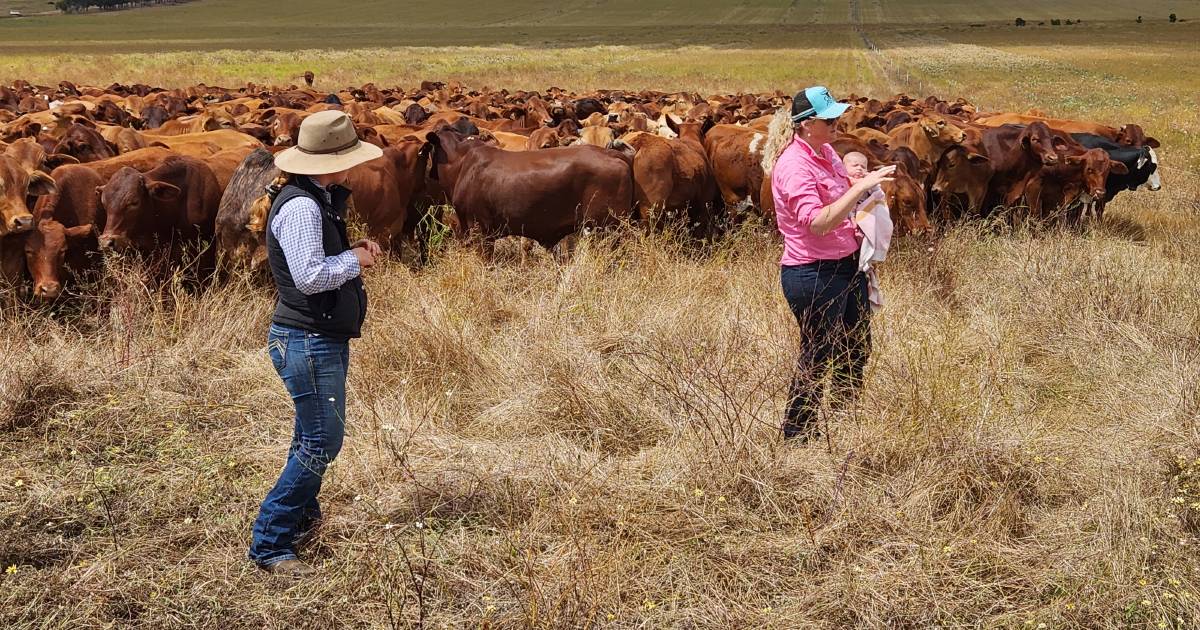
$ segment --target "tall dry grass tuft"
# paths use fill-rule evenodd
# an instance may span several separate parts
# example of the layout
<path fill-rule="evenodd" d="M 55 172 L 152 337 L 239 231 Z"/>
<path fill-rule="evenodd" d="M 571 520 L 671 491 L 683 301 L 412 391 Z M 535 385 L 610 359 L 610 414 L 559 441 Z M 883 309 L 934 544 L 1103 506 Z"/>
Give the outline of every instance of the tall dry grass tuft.
<path fill-rule="evenodd" d="M 200 291 L 183 282 L 156 289 L 138 264 L 117 263 L 70 304 L 5 311 L 0 399 L 0 624 L 6 627 L 636 627 L 925 627 L 930 626 L 1193 627 L 1197 620 L 1195 553 L 1199 519 L 1200 268 L 1190 253 L 1200 222 L 1150 195 L 1134 194 L 1111 207 L 1105 223 L 1084 233 L 962 225 L 929 240 L 900 241 L 882 274 L 888 306 L 875 318 L 875 348 L 862 398 L 821 415 L 829 438 L 803 447 L 779 444 L 777 430 L 791 364 L 801 341 L 779 292 L 776 239 L 750 227 L 700 252 L 671 237 L 623 232 L 584 239 L 568 258 L 510 248 L 493 264 L 451 243 L 420 273 L 392 261 L 370 274 L 371 313 L 364 338 L 353 343 L 347 442 L 321 493 L 328 522 L 302 553 L 320 566 L 322 578 L 299 584 L 275 582 L 245 561 L 250 522 L 285 458 L 291 405 L 263 350 L 272 297 L 254 278 L 240 278 Z"/>

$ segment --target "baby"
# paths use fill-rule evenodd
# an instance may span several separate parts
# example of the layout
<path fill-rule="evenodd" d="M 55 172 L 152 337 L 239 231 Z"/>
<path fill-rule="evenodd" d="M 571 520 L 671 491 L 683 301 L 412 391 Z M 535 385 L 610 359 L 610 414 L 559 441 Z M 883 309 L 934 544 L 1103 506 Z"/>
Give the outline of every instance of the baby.
<path fill-rule="evenodd" d="M 842 159 L 843 164 L 849 176 L 851 183 L 855 183 L 868 174 L 868 159 L 863 153 L 852 151 L 845 154 Z"/>

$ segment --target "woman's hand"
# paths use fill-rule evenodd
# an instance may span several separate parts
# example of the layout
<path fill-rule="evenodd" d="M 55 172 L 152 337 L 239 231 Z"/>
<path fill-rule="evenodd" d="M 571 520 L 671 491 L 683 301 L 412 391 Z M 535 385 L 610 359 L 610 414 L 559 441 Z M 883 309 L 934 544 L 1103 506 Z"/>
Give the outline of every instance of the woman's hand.
<path fill-rule="evenodd" d="M 893 175 L 897 167 L 894 165 L 886 165 L 868 173 L 855 184 L 859 189 L 859 192 L 865 192 L 884 182 L 890 182 L 894 180 Z"/>
<path fill-rule="evenodd" d="M 809 227 L 810 232 L 818 236 L 823 236 L 845 221 L 855 208 L 862 195 L 881 183 L 893 181 L 892 175 L 896 169 L 896 165 L 889 165 L 877 169 L 868 173 L 845 192 L 839 199 L 827 206 L 814 218 Z"/>

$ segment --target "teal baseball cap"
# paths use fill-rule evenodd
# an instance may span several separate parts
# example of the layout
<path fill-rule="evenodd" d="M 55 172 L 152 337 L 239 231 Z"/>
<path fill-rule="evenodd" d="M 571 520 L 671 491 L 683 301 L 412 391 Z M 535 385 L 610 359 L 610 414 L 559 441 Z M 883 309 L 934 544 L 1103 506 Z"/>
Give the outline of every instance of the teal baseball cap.
<path fill-rule="evenodd" d="M 823 119 L 835 119 L 849 108 L 849 104 L 837 102 L 831 95 L 825 86 L 813 86 L 798 92 L 793 99 L 791 113 L 791 118 L 794 123 L 813 117 Z"/>

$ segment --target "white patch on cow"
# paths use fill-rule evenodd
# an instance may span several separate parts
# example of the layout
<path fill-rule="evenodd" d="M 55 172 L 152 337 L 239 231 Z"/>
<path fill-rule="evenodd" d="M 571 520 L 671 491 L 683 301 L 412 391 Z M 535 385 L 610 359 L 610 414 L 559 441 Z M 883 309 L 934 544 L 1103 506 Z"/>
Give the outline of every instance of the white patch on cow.
<path fill-rule="evenodd" d="M 765 135 L 761 133 L 755 133 L 749 145 L 749 151 L 751 155 L 758 155 L 760 150 L 761 144 L 765 137 Z"/>
<path fill-rule="evenodd" d="M 752 207 L 753 202 L 750 196 L 744 199 L 739 201 L 737 205 L 735 206 L 735 210 L 740 213 L 745 211 Z"/>
<path fill-rule="evenodd" d="M 1155 152 L 1153 148 L 1149 148 L 1150 160 L 1156 167 L 1154 171 L 1149 177 L 1143 187 L 1148 187 L 1149 190 L 1154 191 L 1159 191 L 1162 187 L 1161 180 L 1158 167 L 1159 163 Z"/>

